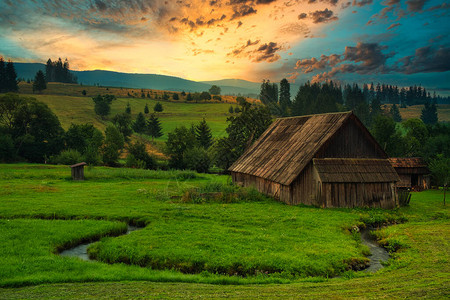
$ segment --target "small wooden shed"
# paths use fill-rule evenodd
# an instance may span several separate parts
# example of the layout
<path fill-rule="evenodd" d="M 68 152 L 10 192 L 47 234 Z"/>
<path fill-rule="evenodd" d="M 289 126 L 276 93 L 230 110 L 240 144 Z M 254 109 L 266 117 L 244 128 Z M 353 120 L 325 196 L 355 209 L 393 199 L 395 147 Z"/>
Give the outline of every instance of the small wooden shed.
<path fill-rule="evenodd" d="M 397 183 L 397 187 L 402 188 L 412 188 L 417 190 L 421 190 L 430 188 L 430 172 L 426 164 L 422 158 L 416 157 L 411 158 L 389 158 L 389 160 L 396 171 L 400 177 L 400 181 Z"/>
<path fill-rule="evenodd" d="M 243 154 L 229 169 L 234 183 L 243 186 L 253 186 L 261 192 L 274 197 L 288 204 L 296 205 L 301 203 L 323 207 L 370 207 L 393 208 L 398 205 L 395 183 L 400 179 L 387 159 L 387 155 L 358 118 L 351 112 L 344 112 L 277 119 Z"/>
<path fill-rule="evenodd" d="M 86 162 L 82 162 L 69 166 L 71 167 L 71 171 L 72 179 L 75 180 L 84 180 L 84 166 L 88 164 Z"/>

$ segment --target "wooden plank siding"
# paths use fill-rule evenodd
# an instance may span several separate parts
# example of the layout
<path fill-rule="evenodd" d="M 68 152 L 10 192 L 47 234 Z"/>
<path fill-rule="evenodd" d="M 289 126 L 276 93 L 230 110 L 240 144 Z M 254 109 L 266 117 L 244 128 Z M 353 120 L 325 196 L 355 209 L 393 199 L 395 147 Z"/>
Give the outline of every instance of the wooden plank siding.
<path fill-rule="evenodd" d="M 246 187 L 250 186 L 289 205 L 305 204 L 321 207 L 371 207 L 392 208 L 398 205 L 395 183 L 399 178 L 389 161 L 384 151 L 357 117 L 351 112 L 325 114 L 277 119 L 244 153 L 229 169 L 234 183 Z"/>

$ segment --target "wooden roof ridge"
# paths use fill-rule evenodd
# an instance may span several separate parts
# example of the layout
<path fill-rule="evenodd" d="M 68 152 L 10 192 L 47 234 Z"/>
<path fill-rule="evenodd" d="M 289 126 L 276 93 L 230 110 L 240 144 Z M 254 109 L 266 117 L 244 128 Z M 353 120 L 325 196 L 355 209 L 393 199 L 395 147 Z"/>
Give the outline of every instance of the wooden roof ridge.
<path fill-rule="evenodd" d="M 269 127 L 242 155 L 229 169 L 231 171 L 252 175 L 270 180 L 285 185 L 290 185 L 326 142 L 331 139 L 350 117 L 354 115 L 352 111 L 344 112 L 311 115 L 283 118 L 276 119 Z"/>

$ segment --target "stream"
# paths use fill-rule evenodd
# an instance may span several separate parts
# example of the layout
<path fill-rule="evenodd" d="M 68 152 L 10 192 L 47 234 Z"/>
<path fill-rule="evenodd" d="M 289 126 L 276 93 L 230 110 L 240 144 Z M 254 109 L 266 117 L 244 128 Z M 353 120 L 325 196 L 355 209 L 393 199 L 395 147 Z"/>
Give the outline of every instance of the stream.
<path fill-rule="evenodd" d="M 69 249 L 63 251 L 59 253 L 60 256 L 67 257 L 77 257 L 85 261 L 90 261 L 94 260 L 88 257 L 87 248 L 94 242 L 84 243 Z M 139 227 L 128 225 L 126 233 L 121 235 L 125 235 L 137 230 L 141 229 L 144 227 Z"/>
<path fill-rule="evenodd" d="M 389 259 L 389 254 L 385 249 L 381 247 L 370 237 L 370 233 L 371 229 L 365 229 L 361 231 L 361 239 L 363 244 L 369 247 L 371 255 L 367 257 L 370 259 L 370 266 L 362 271 L 366 272 L 375 272 L 379 270 L 385 266 L 381 264 Z M 77 257 L 85 261 L 91 261 L 94 259 L 90 259 L 88 255 L 87 250 L 90 244 L 95 242 L 85 243 L 63 251 L 59 253 L 60 256 L 69 257 Z M 144 227 L 137 227 L 128 225 L 127 231 L 124 235 L 143 228 Z"/>

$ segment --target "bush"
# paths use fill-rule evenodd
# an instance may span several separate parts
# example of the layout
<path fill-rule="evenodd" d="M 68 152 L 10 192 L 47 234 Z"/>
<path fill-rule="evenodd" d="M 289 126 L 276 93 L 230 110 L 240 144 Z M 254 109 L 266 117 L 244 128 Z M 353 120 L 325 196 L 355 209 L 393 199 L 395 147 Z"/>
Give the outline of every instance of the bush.
<path fill-rule="evenodd" d="M 215 95 L 214 94 L 213 99 L 216 100 L 221 101 L 222 100 L 221 96 Z"/>
<path fill-rule="evenodd" d="M 83 161 L 84 159 L 82 155 L 76 150 L 72 149 L 62 151 L 59 155 L 50 158 L 50 162 L 53 163 L 65 165 L 72 165 Z"/>
<path fill-rule="evenodd" d="M 184 158 L 183 156 L 184 163 L 188 169 L 194 170 L 200 173 L 205 173 L 209 170 L 211 162 L 208 153 L 204 148 L 199 147 L 195 147 L 190 149 L 188 149 L 184 154 Z"/>
<path fill-rule="evenodd" d="M 145 169 L 146 165 L 146 164 L 143 160 L 137 159 L 136 158 L 133 154 L 129 154 L 126 159 L 126 167 L 132 168 Z"/>
<path fill-rule="evenodd" d="M 129 151 L 129 156 L 131 155 L 134 157 L 130 158 L 130 163 L 135 163 L 134 167 L 142 167 L 148 169 L 156 169 L 157 165 L 156 161 L 153 157 L 148 154 L 145 148 L 145 144 L 141 142 L 137 142 L 134 144 L 130 144 L 128 151 Z M 128 162 L 128 157 L 127 159 L 127 164 Z M 144 165 L 141 164 L 143 163 Z"/>

